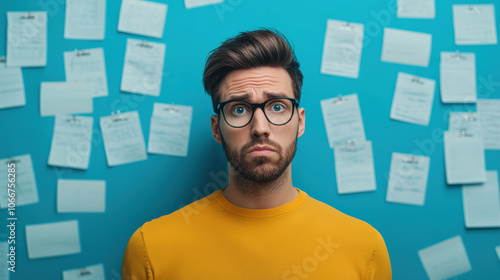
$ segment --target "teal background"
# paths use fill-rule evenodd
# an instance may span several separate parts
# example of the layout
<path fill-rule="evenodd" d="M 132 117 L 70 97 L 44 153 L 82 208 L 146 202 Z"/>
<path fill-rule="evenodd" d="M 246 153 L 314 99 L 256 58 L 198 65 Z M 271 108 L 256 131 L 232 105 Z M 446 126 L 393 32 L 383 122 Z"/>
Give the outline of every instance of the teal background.
<path fill-rule="evenodd" d="M 462 236 L 473 270 L 452 279 L 500 279 L 500 263 L 493 247 L 500 245 L 500 229 L 466 229 L 463 216 L 461 187 L 446 185 L 442 134 L 448 127 L 449 111 L 475 111 L 475 104 L 441 104 L 439 89 L 439 52 L 446 51 L 476 52 L 478 98 L 500 98 L 499 45 L 477 46 L 455 46 L 452 19 L 452 4 L 469 4 L 473 1 L 447 0 L 436 1 L 436 19 L 398 19 L 395 13 L 396 0 L 384 1 L 353 0 L 345 1 L 227 0 L 222 4 L 185 10 L 183 1 L 157 1 L 169 4 L 163 39 L 158 39 L 117 32 L 120 1 L 108 0 L 106 8 L 106 33 L 104 41 L 64 40 L 65 0 L 2 1 L 0 9 L 0 54 L 6 54 L 6 11 L 46 10 L 48 14 L 48 47 L 46 67 L 23 68 L 27 104 L 23 107 L 0 110 L 0 158 L 31 153 L 39 196 L 39 203 L 17 208 L 18 223 L 16 239 L 17 272 L 10 274 L 12 279 L 62 279 L 62 271 L 100 263 L 104 264 L 106 279 L 120 279 L 121 263 L 126 244 L 133 232 L 145 222 L 169 213 L 225 185 L 226 160 L 221 146 L 213 140 L 210 128 L 211 102 L 201 86 L 202 72 L 206 55 L 223 40 L 241 31 L 264 27 L 273 27 L 285 34 L 294 46 L 304 77 L 301 105 L 306 111 L 306 132 L 299 140 L 297 153 L 293 163 L 293 183 L 311 196 L 355 217 L 369 222 L 384 236 L 392 262 L 394 280 L 428 279 L 416 251 L 457 235 Z M 39 94 L 41 81 L 65 81 L 63 52 L 69 50 L 104 47 L 109 91 L 108 97 L 94 99 L 94 134 L 89 169 L 84 171 L 47 166 L 54 123 L 54 117 L 40 117 Z M 124 112 L 138 110 L 146 144 L 149 136 L 149 124 L 154 102 L 194 106 L 188 158 L 149 154 L 146 161 L 111 167 L 107 167 L 98 119 L 117 110 Z M 319 100 L 352 93 L 358 93 L 367 140 L 372 140 L 377 184 L 377 191 L 355 194 L 337 195 L 333 151 L 329 148 Z M 119 90 L 127 37 L 166 43 L 165 67 L 160 97 L 124 93 Z M 327 19 L 334 19 L 365 24 L 365 40 L 358 79 L 319 74 Z M 431 157 L 425 205 L 421 207 L 386 202 L 387 177 L 392 152 L 424 154 Z M 391 120 L 389 115 L 397 75 L 399 71 L 437 80 L 430 125 L 425 127 Z M 29 260 L 25 243 L 25 225 L 72 220 L 79 220 L 81 253 L 68 256 Z M 380 62 L 384 26 L 432 34 L 432 49 L 429 67 L 421 67 Z M 106 180 L 106 213 L 56 213 L 56 187 L 57 179 L 81 179 Z M 486 150 L 486 169 L 500 171 L 500 151 Z M 496 4 L 497 31 L 499 19 L 499 0 L 478 3 Z M 0 238 L 5 241 L 7 237 L 6 226 L 0 226 Z M 7 210 L 3 208 L 0 212 L 6 224 Z"/>

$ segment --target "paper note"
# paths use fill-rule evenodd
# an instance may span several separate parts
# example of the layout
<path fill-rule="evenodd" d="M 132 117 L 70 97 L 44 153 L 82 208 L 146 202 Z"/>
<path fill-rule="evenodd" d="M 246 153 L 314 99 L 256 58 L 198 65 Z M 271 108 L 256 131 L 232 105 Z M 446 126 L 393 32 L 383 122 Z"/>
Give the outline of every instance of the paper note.
<path fill-rule="evenodd" d="M 485 182 L 486 179 L 484 150 L 483 137 L 470 134 L 465 131 L 458 132 L 444 131 L 444 143 L 446 178 L 448 184 L 463 184 L 480 183 Z"/>
<path fill-rule="evenodd" d="M 163 37 L 165 23 L 167 11 L 167 5 L 161 3 L 146 1 L 128 0 L 124 0 L 121 4 L 118 27 L 118 31 L 141 35 L 159 38 Z"/>
<path fill-rule="evenodd" d="M 499 192 L 498 175 L 496 171 L 486 171 L 486 182 L 483 184 L 479 184 L 467 185 L 462 187 L 463 203 L 465 222 L 467 228 L 486 227 L 500 227 L 500 199 Z"/>
<path fill-rule="evenodd" d="M 496 246 L 495 248 L 497 255 L 499 259 L 500 262 L 500 246 Z"/>
<path fill-rule="evenodd" d="M 418 254 L 426 272 L 430 280 L 441 280 L 450 278 L 469 271 L 471 270 L 471 266 L 462 240 L 461 236 L 456 236 L 426 248 L 418 251 Z"/>
<path fill-rule="evenodd" d="M 10 188 L 15 190 L 16 207 L 37 203 L 39 201 L 36 182 L 31 158 L 30 154 L 23 155 L 9 158 L 0 159 L 0 165 L 2 168 L 0 171 L 0 177 L 3 182 L 7 182 L 8 176 L 8 166 L 14 164 L 16 175 L 15 188 Z M 0 187 L 0 204 L 1 208 L 8 208 L 8 184 L 2 184 Z"/>
<path fill-rule="evenodd" d="M 6 67 L 5 57 L 0 57 L 0 109 L 22 106 L 26 105 L 24 85 L 21 69 L 20 67 Z"/>
<path fill-rule="evenodd" d="M 184 0 L 186 10 L 187 9 L 198 7 L 213 4 L 221 3 L 225 0 Z"/>
<path fill-rule="evenodd" d="M 27 67 L 46 66 L 47 46 L 47 12 L 7 12 L 8 23 L 7 34 L 7 65 L 10 67 L 14 66 Z"/>
<path fill-rule="evenodd" d="M 384 35 L 381 60 L 387 62 L 427 67 L 429 63 L 431 48 L 432 35 L 431 34 L 388 28 L 384 28 Z"/>
<path fill-rule="evenodd" d="M 57 182 L 57 209 L 58 213 L 69 212 L 105 212 L 105 194 L 106 182 L 102 180 L 69 180 L 59 179 Z"/>
<path fill-rule="evenodd" d="M 466 132 L 469 134 L 481 136 L 483 135 L 479 120 L 478 113 L 474 112 L 450 112 L 449 119 L 449 131 L 459 132 Z"/>
<path fill-rule="evenodd" d="M 105 150 L 107 161 L 109 166 L 113 166 L 123 164 L 139 161 L 147 159 L 146 150 L 138 113 L 136 110 L 131 112 L 121 113 L 100 118 L 100 125 L 103 137 Z"/>
<path fill-rule="evenodd" d="M 104 53 L 102 48 L 96 48 L 94 49 L 87 49 L 64 52 L 64 61 L 66 80 L 69 82 L 88 82 L 92 84 L 92 97 L 99 97 L 108 96 L 108 89 L 106 71 L 105 66 Z"/>
<path fill-rule="evenodd" d="M 476 102 L 476 70 L 475 53 L 441 52 L 440 73 L 441 102 L 445 103 L 472 103 Z"/>
<path fill-rule="evenodd" d="M 92 84 L 84 82 L 41 82 L 40 105 L 41 116 L 47 116 L 61 114 L 68 114 L 93 113 Z"/>
<path fill-rule="evenodd" d="M 321 105 L 323 117 L 330 147 L 333 148 L 337 145 L 345 145 L 350 140 L 357 142 L 365 142 L 365 136 L 364 127 L 358 100 L 357 94 L 346 95 L 328 99 L 321 100 Z"/>
<path fill-rule="evenodd" d="M 81 251 L 80 246 L 78 224 L 77 220 L 31 225 L 26 225 L 26 240 L 29 259 L 33 259 L 66 255 L 80 253 Z"/>
<path fill-rule="evenodd" d="M 435 0 L 397 0 L 397 18 L 410 18 L 427 19 L 431 19 L 435 18 Z"/>
<path fill-rule="evenodd" d="M 95 264 L 97 265 L 93 265 L 75 269 L 67 270 L 63 271 L 63 280 L 105 280 L 103 264 Z"/>
<path fill-rule="evenodd" d="M 477 111 L 479 116 L 481 129 L 482 129 L 485 149 L 500 150 L 500 99 L 478 99 L 477 102 Z"/>
<path fill-rule="evenodd" d="M 410 154 L 392 153 L 386 201 L 390 202 L 414 205 L 423 206 L 425 201 L 425 197 L 429 170 L 430 158 L 426 156 L 419 156 Z"/>
<path fill-rule="evenodd" d="M 373 191 L 376 189 L 376 185 L 374 168 L 372 146 L 371 141 L 366 141 L 364 142 L 351 142 L 343 146 L 336 146 L 334 149 L 335 171 L 337 184 L 337 190 L 339 194 L 354 193 L 358 192 Z"/>
<path fill-rule="evenodd" d="M 159 96 L 162 83 L 164 60 L 166 45 L 162 43 L 157 43 L 132 39 L 127 39 L 127 43 L 121 85 L 121 90 L 127 92 L 143 94 L 155 96 Z"/>
<path fill-rule="evenodd" d="M 167 155 L 182 156 L 187 156 L 191 122 L 192 118 L 192 106 L 187 106 L 173 105 L 158 103 L 154 103 L 153 113 L 151 119 L 150 131 L 148 147 L 148 152 Z"/>
<path fill-rule="evenodd" d="M 453 5 L 453 20 L 455 39 L 455 45 L 486 45 L 497 44 L 497 35 L 495 18 L 494 5 L 492 4 L 485 4 L 477 5 Z"/>
<path fill-rule="evenodd" d="M 0 279 L 5 280 L 9 280 L 10 275 L 8 274 L 11 273 L 8 269 L 10 266 L 8 261 L 9 261 L 10 256 L 7 255 L 10 254 L 10 246 L 14 246 L 13 244 L 9 246 L 8 242 L 0 242 Z"/>
<path fill-rule="evenodd" d="M 321 73 L 354 78 L 358 78 L 359 72 L 359 68 L 363 43 L 364 25 L 362 24 L 333 20 L 328 20 L 324 42 L 321 69 Z"/>
<path fill-rule="evenodd" d="M 434 80 L 399 72 L 397 78 L 396 86 L 390 114 L 390 117 L 393 119 L 415 124 L 427 126 L 429 123 L 434 95 L 435 87 L 435 82 Z"/>
<path fill-rule="evenodd" d="M 65 21 L 64 38 L 69 39 L 96 40 L 103 40 L 105 36 L 105 18 L 106 0 L 66 0 L 66 14 Z"/>
<path fill-rule="evenodd" d="M 88 168 L 91 149 L 91 142 L 93 127 L 93 117 L 58 115 L 55 118 L 55 122 L 51 146 L 49 156 L 48 164 L 54 166 L 84 169 Z"/>

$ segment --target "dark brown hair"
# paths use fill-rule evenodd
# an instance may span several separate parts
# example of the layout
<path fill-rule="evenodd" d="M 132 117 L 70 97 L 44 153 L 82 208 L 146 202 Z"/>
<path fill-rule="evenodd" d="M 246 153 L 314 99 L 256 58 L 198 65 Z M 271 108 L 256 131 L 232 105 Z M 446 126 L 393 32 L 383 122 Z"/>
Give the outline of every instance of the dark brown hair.
<path fill-rule="evenodd" d="M 203 78 L 203 84 L 206 91 L 211 97 L 214 111 L 220 102 L 220 87 L 226 76 L 233 71 L 263 66 L 267 66 L 280 67 L 286 70 L 290 76 L 295 99 L 300 100 L 300 98 L 303 76 L 299 68 L 299 64 L 289 42 L 282 34 L 275 30 L 267 29 L 261 29 L 253 31 L 242 32 L 235 37 L 228 39 L 210 53 L 206 61 Z"/>

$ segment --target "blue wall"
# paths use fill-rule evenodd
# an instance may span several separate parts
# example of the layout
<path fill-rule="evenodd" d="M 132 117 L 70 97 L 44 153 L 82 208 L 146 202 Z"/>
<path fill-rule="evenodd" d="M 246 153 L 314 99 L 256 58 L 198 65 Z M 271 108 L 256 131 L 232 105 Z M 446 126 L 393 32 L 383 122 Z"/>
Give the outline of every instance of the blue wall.
<path fill-rule="evenodd" d="M 103 262 L 107 279 L 118 279 L 126 243 L 133 232 L 146 221 L 171 212 L 223 185 L 213 174 L 222 175 L 227 166 L 221 146 L 213 140 L 210 129 L 211 102 L 200 84 L 205 56 L 224 39 L 241 31 L 262 27 L 275 27 L 286 35 L 295 47 L 305 77 L 301 106 L 306 109 L 306 133 L 299 139 L 297 155 L 293 163 L 293 183 L 310 195 L 346 213 L 371 223 L 384 236 L 392 261 L 394 279 L 428 279 L 417 254 L 418 250 L 457 235 L 461 235 L 473 269 L 455 279 L 500 279 L 500 263 L 493 248 L 500 245 L 500 229 L 465 229 L 461 187 L 446 185 L 442 133 L 448 126 L 447 118 L 450 111 L 475 111 L 475 105 L 441 104 L 437 82 L 430 124 L 426 127 L 390 120 L 389 115 L 397 75 L 399 71 L 439 80 L 439 51 L 476 52 L 479 98 L 500 98 L 499 46 L 455 46 L 452 19 L 452 4 L 470 4 L 471 1 L 436 0 L 436 19 L 398 19 L 390 8 L 397 0 L 381 1 L 356 0 L 348 1 L 226 0 L 225 4 L 185 10 L 183 0 L 161 0 L 169 5 L 163 39 L 154 39 L 117 32 L 120 1 L 107 0 L 105 41 L 68 40 L 63 38 L 65 6 L 63 0 L 2 1 L 0 7 L 0 54 L 6 54 L 6 11 L 43 10 L 46 3 L 52 3 L 48 12 L 48 55 L 46 68 L 23 68 L 27 104 L 23 107 L 0 110 L 0 158 L 31 153 L 38 186 L 39 203 L 18 207 L 17 251 L 18 271 L 10 279 L 45 279 L 62 279 L 61 271 Z M 89 169 L 85 171 L 56 168 L 47 165 L 54 122 L 54 117 L 40 117 L 39 104 L 40 81 L 65 81 L 63 58 L 64 50 L 104 47 L 109 90 L 109 97 L 94 99 L 94 137 Z M 149 154 L 146 161 L 111 167 L 107 167 L 98 119 L 116 110 L 127 111 L 138 110 L 146 144 L 149 134 L 149 124 L 154 102 L 171 103 L 194 106 L 188 158 Z M 337 195 L 333 153 L 329 148 L 319 100 L 358 92 L 367 139 L 373 142 L 377 188 L 375 192 L 344 195 Z M 369 24 L 373 27 L 363 49 L 359 79 L 353 79 L 319 74 L 327 18 Z M 160 97 L 153 97 L 124 93 L 119 90 L 127 38 L 139 38 L 166 43 L 165 70 Z M 431 157 L 425 205 L 421 207 L 386 202 L 387 177 L 392 152 L 410 153 L 416 150 Z M 43 259 L 28 260 L 25 242 L 25 225 L 71 220 L 78 218 L 82 250 L 80 254 Z M 420 67 L 380 62 L 384 26 L 433 34 L 432 50 L 429 67 Z M 107 180 L 106 213 L 56 213 L 56 182 L 60 178 Z M 500 151 L 486 150 L 486 169 L 500 171 Z M 497 30 L 500 17 L 500 1 L 495 0 L 496 6 Z M 1 239 L 6 241 L 6 230 L 4 225 L 1 229 Z M 0 216 L 7 217 L 7 211 L 3 208 Z M 488 85 L 488 79 L 497 82 Z"/>

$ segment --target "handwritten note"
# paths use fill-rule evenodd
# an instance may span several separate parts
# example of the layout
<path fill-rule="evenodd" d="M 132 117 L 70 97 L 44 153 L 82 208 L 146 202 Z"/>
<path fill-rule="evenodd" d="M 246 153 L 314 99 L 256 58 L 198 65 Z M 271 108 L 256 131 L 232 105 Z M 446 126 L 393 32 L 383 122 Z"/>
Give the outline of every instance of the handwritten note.
<path fill-rule="evenodd" d="M 477 5 L 453 5 L 453 21 L 456 45 L 488 45 L 497 44 L 497 34 L 494 9 L 494 4 L 485 4 Z"/>
<path fill-rule="evenodd" d="M 64 38 L 69 39 L 94 40 L 103 40 L 105 36 L 105 18 L 106 0 L 66 0 L 66 14 L 65 21 Z"/>
<path fill-rule="evenodd" d="M 24 84 L 21 69 L 20 67 L 6 67 L 5 57 L 0 57 L 0 109 L 22 106 L 26 105 Z"/>
<path fill-rule="evenodd" d="M 486 181 L 484 147 L 482 136 L 473 135 L 466 132 L 460 132 L 444 131 L 444 143 L 446 178 L 448 184 L 462 184 L 481 183 Z"/>
<path fill-rule="evenodd" d="M 485 149 L 500 150 L 500 99 L 478 99 L 477 102 L 477 111 L 479 116 L 481 129 L 483 133 Z"/>
<path fill-rule="evenodd" d="M 410 18 L 427 19 L 431 19 L 435 18 L 435 0 L 397 0 L 397 18 Z"/>
<path fill-rule="evenodd" d="M 123 2 L 122 0 L 119 18 L 118 31 L 141 35 L 159 38 L 163 37 L 165 23 L 167 11 L 167 5 L 160 3 L 147 1 L 127 0 Z"/>
<path fill-rule="evenodd" d="M 92 84 L 92 97 L 101 97 L 108 96 L 108 89 L 106 71 L 105 67 L 104 52 L 102 48 L 96 48 L 94 49 L 87 49 L 64 52 L 64 62 L 66 78 L 67 82 L 88 82 Z"/>
<path fill-rule="evenodd" d="M 12 66 L 29 67 L 45 66 L 47 61 L 47 12 L 7 12 L 8 25 L 7 32 L 7 64 L 10 68 Z"/>
<path fill-rule="evenodd" d="M 97 265 L 86 266 L 86 267 L 63 271 L 63 280 L 105 280 L 103 264 L 95 264 Z"/>
<path fill-rule="evenodd" d="M 8 174 L 8 169 L 6 168 L 10 163 L 14 163 L 16 171 L 16 182 L 15 186 L 16 200 L 16 207 L 37 203 L 39 201 L 35 177 L 32 160 L 30 154 L 23 155 L 9 158 L 0 159 L 0 166 L 5 167 L 0 172 L 0 178 L 5 182 L 7 182 Z M 1 208 L 8 208 L 8 199 L 7 184 L 2 184 L 0 187 L 0 204 Z"/>
<path fill-rule="evenodd" d="M 472 103 L 476 102 L 476 70 L 475 53 L 441 52 L 440 73 L 441 99 L 442 103 Z"/>

